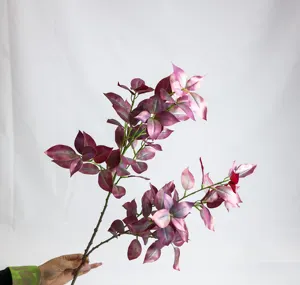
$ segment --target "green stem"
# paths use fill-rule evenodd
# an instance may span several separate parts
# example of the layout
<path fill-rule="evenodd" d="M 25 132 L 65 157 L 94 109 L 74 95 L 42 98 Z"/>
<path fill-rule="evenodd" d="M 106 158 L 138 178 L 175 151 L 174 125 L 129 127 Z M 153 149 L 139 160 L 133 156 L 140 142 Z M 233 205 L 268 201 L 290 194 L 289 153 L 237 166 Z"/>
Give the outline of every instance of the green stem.
<path fill-rule="evenodd" d="M 215 183 L 211 185 L 204 187 L 202 187 L 202 188 L 192 192 L 186 195 L 186 192 L 185 194 L 182 198 L 177 201 L 179 202 L 199 192 L 207 189 L 212 188 L 216 186 L 221 185 L 227 183 L 228 183 L 229 179 L 227 178 L 223 180 L 223 181 Z"/>

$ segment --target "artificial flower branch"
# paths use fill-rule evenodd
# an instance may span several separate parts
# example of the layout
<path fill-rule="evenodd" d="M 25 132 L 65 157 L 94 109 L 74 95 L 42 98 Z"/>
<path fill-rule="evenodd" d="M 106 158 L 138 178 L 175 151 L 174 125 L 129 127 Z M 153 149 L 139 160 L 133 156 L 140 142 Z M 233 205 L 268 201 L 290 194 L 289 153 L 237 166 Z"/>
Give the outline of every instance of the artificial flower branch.
<path fill-rule="evenodd" d="M 181 175 L 181 185 L 183 189 L 183 196 L 179 198 L 179 191 L 172 180 L 159 189 L 150 183 L 150 189 L 143 192 L 141 200 L 141 210 L 138 214 L 136 199 L 122 204 L 127 213 L 125 218 L 113 221 L 108 231 L 113 235 L 97 245 L 93 246 L 94 241 L 107 210 L 110 197 L 120 199 L 126 195 L 126 190 L 120 183 L 123 179 L 136 177 L 148 180 L 150 179 L 140 175 L 148 170 L 148 161 L 154 158 L 157 152 L 161 152 L 162 148 L 158 141 L 166 139 L 174 132 L 169 127 L 181 122 L 189 120 L 196 120 L 196 116 L 207 120 L 207 107 L 203 98 L 195 92 L 199 87 L 203 76 L 194 76 L 189 79 L 182 69 L 173 64 L 173 73 L 159 81 L 154 89 L 146 85 L 145 81 L 139 78 L 132 79 L 130 87 L 118 83 L 119 87 L 130 93 L 130 103 L 119 95 L 112 92 L 104 94 L 111 103 L 113 108 L 124 123 L 122 125 L 117 119 L 108 119 L 108 123 L 116 126 L 115 135 L 116 148 L 97 144 L 89 134 L 79 131 L 74 142 L 75 149 L 65 145 L 55 145 L 45 152 L 58 166 L 69 169 L 71 176 L 78 172 L 89 175 L 97 175 L 99 187 L 108 192 L 100 216 L 84 253 L 81 265 L 74 273 L 72 284 L 75 284 L 80 269 L 89 255 L 104 244 L 124 234 L 134 236 L 127 250 L 127 255 L 129 260 L 137 259 L 142 253 L 141 239 L 146 246 L 149 239 L 154 239 L 153 243 L 148 247 L 144 259 L 144 263 L 154 262 L 159 259 L 163 248 L 171 245 L 174 249 L 174 259 L 173 268 L 179 270 L 180 247 L 189 241 L 189 233 L 185 220 L 193 208 L 198 210 L 205 226 L 210 230 L 214 230 L 214 220 L 209 210 L 224 204 L 228 211 L 239 206 L 242 202 L 238 192 L 240 179 L 252 174 L 256 168 L 256 164 L 233 164 L 226 178 L 215 184 L 205 171 L 201 157 L 200 162 L 202 174 L 201 188 L 193 191 L 195 184 L 195 178 L 188 168 L 184 169 Z M 193 201 L 186 201 L 199 192 L 204 192 L 204 198 Z M 132 157 L 128 157 L 127 153 L 128 149 L 132 150 Z M 147 93 L 155 93 L 147 98 Z"/>

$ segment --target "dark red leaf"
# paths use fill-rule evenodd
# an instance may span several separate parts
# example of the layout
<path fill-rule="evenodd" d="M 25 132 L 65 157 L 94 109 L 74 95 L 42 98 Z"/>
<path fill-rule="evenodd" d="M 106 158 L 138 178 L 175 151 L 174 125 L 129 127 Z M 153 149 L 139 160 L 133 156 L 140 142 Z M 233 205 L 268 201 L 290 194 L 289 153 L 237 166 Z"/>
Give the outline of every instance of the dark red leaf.
<path fill-rule="evenodd" d="M 120 117 L 126 122 L 129 122 L 129 110 L 126 108 L 122 106 L 114 105 L 113 106 L 114 109 Z"/>
<path fill-rule="evenodd" d="M 121 107 L 123 106 L 124 108 L 125 103 L 124 99 L 119 95 L 115 93 L 111 92 L 107 93 L 104 93 L 104 94 L 112 104 L 113 105 Z"/>
<path fill-rule="evenodd" d="M 142 247 L 138 239 L 133 239 L 128 248 L 128 252 L 127 255 L 129 260 L 133 260 L 137 258 L 141 255 L 142 249 Z"/>
<path fill-rule="evenodd" d="M 112 169 L 118 166 L 121 160 L 120 151 L 118 148 L 117 150 L 113 150 L 110 155 L 106 161 L 108 168 Z"/>
<path fill-rule="evenodd" d="M 83 165 L 80 170 L 81 173 L 90 175 L 94 175 L 99 173 L 99 168 L 95 165 L 90 163 L 87 163 L 83 164 Z"/>
<path fill-rule="evenodd" d="M 75 147 L 77 151 L 78 151 L 81 155 L 84 147 L 84 137 L 82 132 L 80 131 L 79 131 L 75 139 L 74 144 Z"/>
<path fill-rule="evenodd" d="M 171 196 L 171 195 L 175 189 L 175 186 L 174 181 L 169 181 L 171 182 L 166 183 L 162 188 L 163 191 L 167 194 Z"/>
<path fill-rule="evenodd" d="M 150 138 L 155 140 L 156 139 L 158 138 L 161 133 L 163 129 L 163 127 L 159 121 L 153 118 L 149 118 L 147 122 L 147 132 Z"/>
<path fill-rule="evenodd" d="M 174 260 L 173 269 L 180 271 L 179 264 L 180 253 L 180 249 L 178 247 L 174 247 Z"/>
<path fill-rule="evenodd" d="M 125 218 L 124 217 L 123 222 L 128 226 L 134 223 L 138 222 L 138 220 L 136 216 L 129 216 Z"/>
<path fill-rule="evenodd" d="M 118 219 L 113 222 L 108 230 L 111 233 L 115 236 L 118 234 L 123 234 L 125 230 L 124 229 L 125 227 L 122 221 Z"/>
<path fill-rule="evenodd" d="M 173 196 L 174 203 L 175 202 L 179 200 L 179 195 L 177 190 L 175 189 Z"/>
<path fill-rule="evenodd" d="M 101 170 L 99 173 L 98 179 L 98 183 L 101 188 L 106 191 L 111 192 L 113 187 L 113 177 L 111 171 L 107 170 Z"/>
<path fill-rule="evenodd" d="M 144 217 L 147 217 L 151 214 L 152 210 L 152 204 L 153 200 L 152 196 L 152 192 L 151 190 L 147 190 L 142 197 L 142 212 Z"/>
<path fill-rule="evenodd" d="M 135 90 L 139 88 L 144 85 L 145 85 L 145 81 L 139 78 L 135 78 L 131 80 L 131 89 Z"/>
<path fill-rule="evenodd" d="M 134 178 L 140 178 L 146 180 L 150 180 L 150 178 L 138 175 L 131 175 L 127 176 L 128 178 L 132 177 L 132 178 L 136 177 Z"/>
<path fill-rule="evenodd" d="M 122 127 L 121 123 L 114 119 L 109 119 L 108 118 L 107 123 L 115 125 L 120 126 Z"/>
<path fill-rule="evenodd" d="M 155 207 L 159 210 L 164 208 L 164 197 L 165 193 L 163 189 L 162 189 L 158 191 L 155 197 L 154 203 Z"/>
<path fill-rule="evenodd" d="M 160 258 L 161 254 L 161 246 L 158 241 L 155 241 L 154 243 L 150 245 L 150 246 L 147 250 L 143 264 L 144 263 L 149 263 L 154 262 Z"/>
<path fill-rule="evenodd" d="M 161 132 L 157 138 L 158 140 L 162 140 L 168 138 L 173 132 L 174 131 L 167 128 L 163 128 L 162 132 Z"/>
<path fill-rule="evenodd" d="M 96 149 L 90 146 L 86 146 L 83 148 L 82 155 L 82 160 L 84 161 L 88 161 L 94 158 L 96 154 Z"/>
<path fill-rule="evenodd" d="M 149 119 L 151 115 L 148 111 L 145 110 L 141 112 L 136 116 L 135 117 L 135 118 L 143 122 L 144 123 L 146 123 L 148 119 Z"/>
<path fill-rule="evenodd" d="M 207 202 L 207 207 L 210 208 L 216 208 L 220 206 L 224 201 L 221 197 L 218 197 L 218 199 L 212 202 Z"/>
<path fill-rule="evenodd" d="M 81 169 L 81 168 L 83 164 L 82 160 L 80 158 L 76 158 L 78 159 L 73 160 L 70 166 L 70 176 L 72 176 Z"/>
<path fill-rule="evenodd" d="M 120 163 L 116 169 L 116 172 L 118 176 L 126 176 L 130 175 L 130 173 L 126 168 L 123 163 Z"/>
<path fill-rule="evenodd" d="M 125 134 L 124 132 L 124 128 L 122 126 L 118 126 L 115 131 L 115 141 L 118 147 L 121 148 L 124 142 L 125 142 L 124 139 Z"/>
<path fill-rule="evenodd" d="M 147 170 L 148 168 L 148 167 L 147 163 L 143 162 L 135 161 L 131 164 L 132 169 L 137 173 L 140 174 Z"/>
<path fill-rule="evenodd" d="M 127 210 L 127 214 L 128 218 L 130 216 L 136 216 L 137 212 L 137 205 L 135 199 L 130 202 L 126 202 L 124 205 L 123 203 L 123 207 Z"/>
<path fill-rule="evenodd" d="M 175 233 L 175 237 L 173 241 L 173 244 L 178 247 L 181 247 L 185 242 L 186 241 L 182 240 L 181 236 L 177 230 Z"/>
<path fill-rule="evenodd" d="M 134 92 L 131 90 L 125 85 L 123 85 L 118 82 L 118 86 L 128 91 L 133 95 L 134 95 Z"/>
<path fill-rule="evenodd" d="M 155 157 L 155 153 L 153 149 L 150 147 L 146 147 L 144 148 L 140 151 L 138 153 L 136 157 L 137 159 L 147 161 L 145 160 L 149 160 Z"/>
<path fill-rule="evenodd" d="M 150 220 L 144 217 L 140 220 L 136 222 L 130 224 L 130 229 L 133 234 L 139 234 L 144 232 L 148 230 L 153 224 Z"/>
<path fill-rule="evenodd" d="M 94 139 L 88 134 L 84 132 L 83 131 L 84 141 L 84 146 L 89 146 L 95 148 L 96 148 L 96 144 Z"/>
<path fill-rule="evenodd" d="M 155 94 L 156 96 L 160 96 L 161 89 L 163 89 L 167 91 L 165 92 L 171 93 L 172 91 L 170 81 L 170 76 L 166 77 L 159 81 L 156 87 L 155 88 Z"/>
<path fill-rule="evenodd" d="M 160 92 L 160 98 L 165 101 L 172 102 L 170 103 L 175 103 L 175 101 L 172 97 L 165 89 L 161 89 Z"/>
<path fill-rule="evenodd" d="M 78 158 L 78 156 L 72 148 L 68 146 L 64 145 L 55 145 L 47 150 L 47 151 L 44 153 L 54 160 L 59 161 L 65 161 L 72 160 L 76 158 Z"/>
<path fill-rule="evenodd" d="M 170 210 L 173 205 L 174 202 L 171 196 L 165 193 L 164 194 L 164 208 L 168 210 Z"/>
<path fill-rule="evenodd" d="M 180 103 L 176 105 L 191 119 L 195 121 L 194 113 L 193 112 L 190 108 L 188 104 L 189 103 Z"/>
<path fill-rule="evenodd" d="M 171 126 L 179 122 L 179 121 L 174 115 L 167 111 L 163 111 L 159 113 L 158 113 L 155 118 L 160 122 L 162 126 Z"/>
<path fill-rule="evenodd" d="M 171 226 L 167 226 L 166 228 L 159 229 L 157 232 L 157 234 L 159 241 L 162 245 L 167 246 L 171 244 L 175 236 L 175 233 L 172 227 Z"/>
<path fill-rule="evenodd" d="M 179 231 L 185 231 L 186 225 L 184 219 L 176 218 L 173 217 L 171 221 L 175 228 Z"/>
<path fill-rule="evenodd" d="M 235 173 L 237 172 L 232 171 L 230 177 L 231 182 L 234 184 L 238 184 L 239 180 L 239 174 Z"/>
<path fill-rule="evenodd" d="M 183 218 L 187 216 L 190 212 L 195 203 L 192 202 L 179 202 L 172 207 L 171 212 L 175 218 Z"/>
<path fill-rule="evenodd" d="M 162 151 L 162 149 L 161 145 L 157 144 L 147 143 L 149 144 L 145 145 L 153 148 L 158 151 Z"/>
<path fill-rule="evenodd" d="M 51 161 L 57 164 L 57 165 L 63 168 L 69 169 L 73 161 L 74 160 L 65 161 L 61 161 L 53 160 Z"/>
<path fill-rule="evenodd" d="M 96 156 L 94 157 L 94 161 L 99 164 L 105 162 L 107 160 L 111 153 L 113 149 L 113 148 L 108 147 L 103 145 L 98 145 L 96 148 Z"/>
<path fill-rule="evenodd" d="M 122 186 L 114 185 L 112 189 L 112 194 L 113 194 L 115 198 L 119 199 L 125 195 L 126 193 L 126 189 L 123 187 Z"/>

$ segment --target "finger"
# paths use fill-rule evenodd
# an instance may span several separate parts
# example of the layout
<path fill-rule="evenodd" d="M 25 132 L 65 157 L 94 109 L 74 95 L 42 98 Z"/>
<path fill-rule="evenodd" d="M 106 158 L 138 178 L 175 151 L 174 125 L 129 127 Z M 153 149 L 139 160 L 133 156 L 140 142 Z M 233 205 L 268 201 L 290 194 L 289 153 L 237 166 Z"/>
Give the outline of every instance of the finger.
<path fill-rule="evenodd" d="M 89 272 L 93 269 L 95 269 L 101 266 L 103 264 L 101 263 L 96 263 L 92 264 L 84 265 L 80 271 L 78 275 L 81 276 L 88 273 Z"/>

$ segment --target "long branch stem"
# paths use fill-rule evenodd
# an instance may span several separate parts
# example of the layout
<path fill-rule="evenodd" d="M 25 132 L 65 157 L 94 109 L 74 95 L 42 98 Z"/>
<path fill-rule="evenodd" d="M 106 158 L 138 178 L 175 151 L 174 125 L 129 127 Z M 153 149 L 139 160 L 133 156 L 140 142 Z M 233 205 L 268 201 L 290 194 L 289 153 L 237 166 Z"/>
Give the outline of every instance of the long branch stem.
<path fill-rule="evenodd" d="M 102 221 L 104 215 L 106 211 L 111 193 L 109 192 L 107 195 L 104 206 L 101 212 L 99 219 L 95 228 L 92 236 L 84 252 L 80 266 L 75 270 L 73 279 L 71 285 L 75 284 L 75 282 L 78 276 L 78 274 L 80 270 L 84 264 L 88 255 L 89 250 L 93 243 L 95 237 L 98 231 Z"/>

